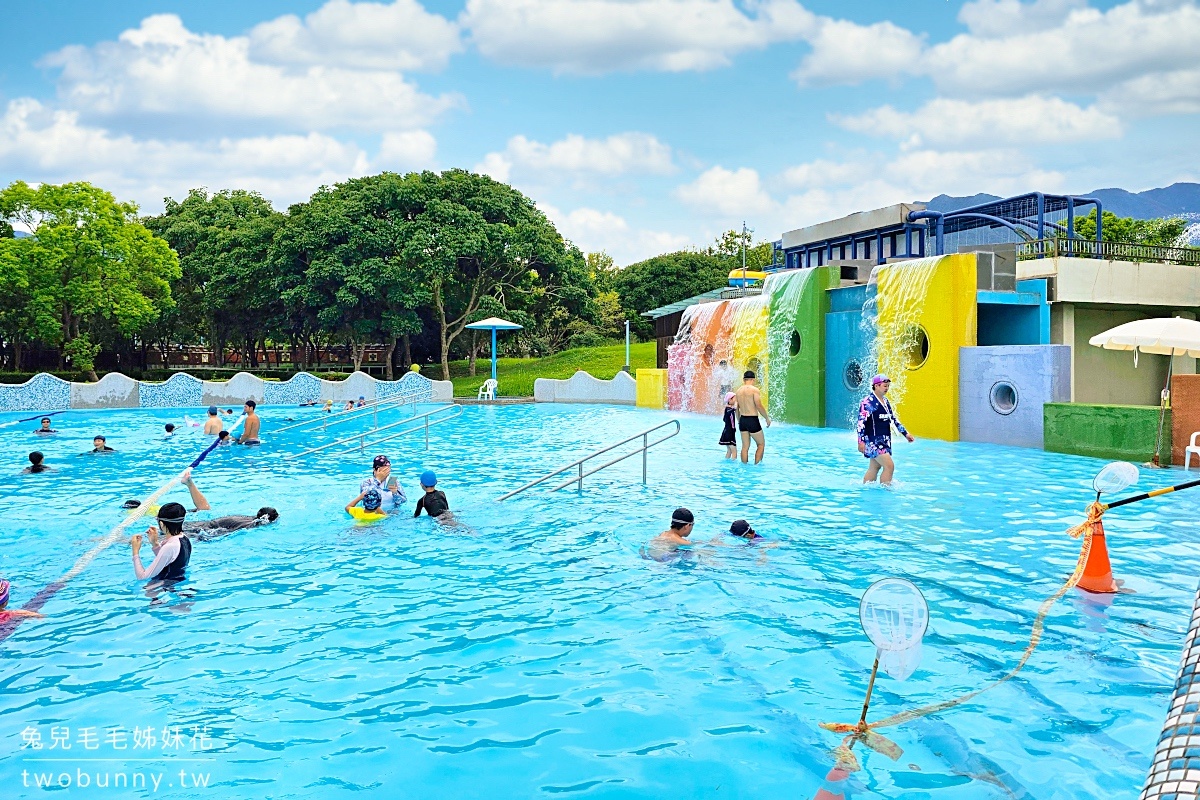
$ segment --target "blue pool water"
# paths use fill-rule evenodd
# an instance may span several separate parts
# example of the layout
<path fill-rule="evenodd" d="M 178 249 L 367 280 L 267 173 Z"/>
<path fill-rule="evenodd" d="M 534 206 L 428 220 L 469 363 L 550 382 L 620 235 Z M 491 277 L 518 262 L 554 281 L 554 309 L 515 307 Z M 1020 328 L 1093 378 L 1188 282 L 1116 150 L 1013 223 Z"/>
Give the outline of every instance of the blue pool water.
<path fill-rule="evenodd" d="M 311 410 L 264 409 L 264 447 L 220 449 L 196 473 L 217 513 L 252 513 L 263 504 L 280 508 L 278 524 L 195 546 L 187 585 L 196 595 L 153 607 L 134 579 L 126 543 L 108 549 L 0 646 L 0 797 L 37 797 L 36 776 L 162 775 L 159 791 L 138 789 L 122 796 L 326 798 L 361 796 L 428 798 L 628 797 L 810 798 L 822 784 L 838 739 L 817 724 L 857 720 L 873 653 L 858 624 L 857 600 L 872 581 L 892 574 L 915 580 L 930 601 L 931 624 L 920 669 L 905 683 L 880 677 L 870 718 L 951 698 L 995 680 L 1016 663 L 1038 605 L 1071 572 L 1080 546 L 1063 531 L 1082 518 L 1099 461 L 1013 448 L 934 442 L 898 445 L 898 486 L 892 491 L 859 486 L 863 463 L 848 432 L 773 426 L 764 466 L 724 463 L 719 420 L 604 406 L 468 407 L 460 419 L 432 429 L 428 453 L 419 435 L 383 446 L 412 502 L 421 470 L 433 468 L 466 530 L 444 531 L 426 517 L 358 527 L 343 513 L 375 449 L 281 459 L 342 432 L 271 435 L 272 429 Z M 1044 641 L 1020 676 L 960 708 L 883 731 L 905 751 L 897 763 L 860 747 L 853 796 L 923 798 L 1136 798 L 1165 714 L 1200 565 L 1200 497 L 1182 493 L 1113 511 L 1105 519 L 1115 573 L 1137 592 L 1098 602 L 1074 591 L 1052 610 Z M 56 579 L 122 519 L 121 501 L 146 496 L 207 443 L 194 431 L 162 440 L 162 423 L 183 421 L 181 410 L 63 413 L 50 442 L 33 436 L 34 422 L 0 430 L 0 574 L 13 581 L 13 608 Z M 651 453 L 646 488 L 637 458 L 590 479 L 583 493 L 534 491 L 498 505 L 494 498 L 578 454 L 677 416 L 683 433 Z M 707 542 L 742 516 L 780 547 L 714 546 L 675 566 L 642 560 L 638 549 L 665 526 L 677 504 L 697 513 L 696 540 Z M 32 449 L 45 451 L 53 475 L 17 475 Z M 1179 481 L 1174 470 L 1142 474 L 1140 491 Z M 105 432 L 116 455 L 84 456 L 94 432 Z M 155 730 L 155 746 L 134 747 L 133 728 Z M 184 738 L 163 749 L 161 727 L 180 728 Z M 190 787 L 207 773 L 210 789 Z"/>

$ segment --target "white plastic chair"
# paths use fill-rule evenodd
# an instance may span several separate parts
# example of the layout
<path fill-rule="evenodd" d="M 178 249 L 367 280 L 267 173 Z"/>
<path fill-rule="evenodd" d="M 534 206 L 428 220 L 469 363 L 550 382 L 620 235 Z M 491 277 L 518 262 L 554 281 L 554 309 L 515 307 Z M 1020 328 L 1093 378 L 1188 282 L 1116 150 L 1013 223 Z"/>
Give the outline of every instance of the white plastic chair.
<path fill-rule="evenodd" d="M 495 400 L 495 392 L 498 384 L 496 380 L 488 378 L 479 389 L 477 399 L 484 400 Z"/>
<path fill-rule="evenodd" d="M 1185 448 L 1185 472 L 1189 471 L 1190 467 L 1190 460 L 1193 454 L 1200 460 L 1200 446 L 1197 446 L 1197 440 L 1200 435 L 1200 431 L 1191 434 L 1189 446 Z"/>

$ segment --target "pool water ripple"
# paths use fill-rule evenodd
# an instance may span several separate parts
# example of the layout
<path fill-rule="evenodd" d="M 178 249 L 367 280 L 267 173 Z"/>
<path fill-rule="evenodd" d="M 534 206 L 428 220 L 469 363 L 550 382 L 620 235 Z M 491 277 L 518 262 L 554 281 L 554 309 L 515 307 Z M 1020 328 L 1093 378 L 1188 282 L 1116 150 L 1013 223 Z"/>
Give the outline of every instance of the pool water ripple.
<path fill-rule="evenodd" d="M 584 492 L 534 490 L 499 505 L 494 498 L 551 468 L 672 416 L 615 406 L 468 407 L 460 420 L 433 428 L 428 453 L 420 435 L 384 445 L 412 504 L 420 471 L 435 468 L 464 529 L 445 530 L 426 518 L 357 526 L 342 513 L 374 453 L 328 452 L 290 461 L 280 457 L 357 431 L 353 426 L 271 436 L 271 429 L 309 410 L 264 408 L 264 447 L 219 449 L 196 473 L 217 514 L 279 507 L 279 524 L 195 545 L 187 586 L 195 594 L 154 606 L 133 579 L 127 544 L 112 547 L 46 605 L 47 620 L 23 624 L 0 648 L 0 797 L 41 796 L 19 785 L 30 758 L 20 737 L 26 726 L 208 725 L 214 796 L 300 798 L 348 796 L 490 798 L 569 794 L 597 797 L 811 797 L 823 782 L 837 737 L 818 729 L 819 722 L 856 720 L 873 652 L 857 624 L 857 600 L 873 579 L 896 574 L 916 581 L 931 604 L 931 625 L 921 666 L 906 683 L 880 678 L 871 716 L 877 718 L 972 691 L 1004 674 L 1019 656 L 1038 605 L 1072 569 L 1080 546 L 1063 532 L 1083 517 L 1096 460 L 1010 448 L 922 441 L 897 448 L 899 482 L 893 491 L 860 486 L 862 463 L 849 433 L 773 425 L 764 466 L 723 462 L 718 420 L 684 415 L 681 435 L 651 452 L 647 487 L 637 458 L 585 480 Z M 1136 798 L 1164 715 L 1200 562 L 1200 501 L 1185 493 L 1112 512 L 1105 521 L 1115 571 L 1138 593 L 1104 599 L 1072 592 L 1050 614 L 1043 643 L 1020 676 L 962 707 L 884 731 L 906 751 L 899 763 L 860 749 L 865 769 L 851 779 L 856 797 L 1035 798 Z M 192 429 L 164 441 L 161 424 L 184 418 L 180 409 L 60 414 L 51 441 L 11 427 L 0 449 L 8 473 L 0 474 L 0 573 L 13 582 L 14 607 L 60 575 L 122 519 L 121 501 L 145 496 L 198 452 L 206 440 Z M 780 547 L 767 549 L 722 540 L 673 565 L 644 561 L 638 551 L 681 504 L 697 512 L 697 539 L 707 543 L 741 516 Z M 16 475 L 31 449 L 42 449 L 57 473 Z M 81 455 L 99 430 L 119 452 L 106 456 Z M 1178 472 L 1144 473 L 1139 490 L 1170 484 Z"/>

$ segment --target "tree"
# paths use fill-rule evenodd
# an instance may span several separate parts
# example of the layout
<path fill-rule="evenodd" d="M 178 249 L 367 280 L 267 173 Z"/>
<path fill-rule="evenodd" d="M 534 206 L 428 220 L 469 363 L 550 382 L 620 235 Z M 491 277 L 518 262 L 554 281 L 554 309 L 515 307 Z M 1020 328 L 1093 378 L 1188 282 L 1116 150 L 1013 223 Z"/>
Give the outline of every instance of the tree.
<path fill-rule="evenodd" d="M 745 265 L 747 270 L 760 270 L 772 264 L 773 256 L 773 245 L 769 242 L 761 242 L 755 245 L 752 239 L 752 232 L 747 230 L 744 234 L 741 230 L 731 229 L 719 236 L 708 250 L 708 252 L 726 262 L 729 270 L 742 268 L 742 260 L 743 246 L 745 250 Z"/>
<path fill-rule="evenodd" d="M 578 249 L 566 243 L 534 203 L 517 191 L 490 178 L 458 169 L 440 173 L 426 172 L 404 176 L 399 205 L 404 219 L 400 260 L 431 293 L 433 313 L 438 330 L 443 379 L 449 379 L 450 349 L 488 297 L 499 300 L 506 309 L 522 292 L 533 292 L 534 301 L 552 292 L 571 303 L 579 297 L 568 297 L 570 281 L 556 281 L 556 274 L 577 269 L 583 276 L 583 258 Z"/>
<path fill-rule="evenodd" d="M 35 189 L 19 180 L 0 192 L 0 218 L 21 223 L 32 232 L 32 244 L 16 252 L 14 256 L 35 267 L 26 274 L 38 274 L 38 301 L 54 308 L 55 328 L 50 338 L 61 344 L 61 355 L 96 381 L 94 360 L 102 344 L 95 335 L 105 329 L 127 337 L 145 326 L 170 305 L 170 281 L 180 276 L 178 259 L 166 242 L 158 238 L 137 221 L 135 204 L 117 202 L 110 193 L 86 183 L 44 184 Z"/>
<path fill-rule="evenodd" d="M 1103 215 L 1102 235 L 1104 241 L 1170 247 L 1183 247 L 1188 244 L 1186 234 L 1188 227 L 1188 221 L 1182 217 L 1164 218 L 1144 220 L 1117 216 L 1111 212 L 1105 211 Z M 1096 235 L 1096 211 L 1094 208 L 1088 215 L 1075 219 L 1075 234 L 1081 238 L 1094 240 Z"/>
<path fill-rule="evenodd" d="M 55 275 L 47 269 L 45 261 L 36 250 L 36 241 L 31 237 L 19 239 L 9 237 L 0 239 L 0 285 L 5 289 L 0 295 L 0 337 L 12 347 L 12 369 L 19 372 L 22 367 L 23 345 L 36 340 L 55 340 L 60 329 L 56 316 Z"/>
<path fill-rule="evenodd" d="M 416 310 L 430 301 L 430 291 L 397 255 L 405 233 L 406 216 L 403 203 L 405 178 L 390 172 L 322 188 L 307 202 L 291 207 L 288 221 L 275 246 L 273 257 L 283 270 L 300 278 L 282 294 L 296 317 L 313 316 L 304 309 L 315 310 L 315 326 L 350 344 L 355 369 L 360 368 L 366 344 L 380 336 L 389 339 L 387 369 L 390 376 L 397 341 L 421 332 L 422 326 Z"/>
<path fill-rule="evenodd" d="M 286 334 L 286 318 L 279 284 L 287 277 L 274 268 L 270 257 L 272 244 L 285 219 L 259 193 L 239 190 L 217 192 L 211 195 L 204 189 L 193 189 L 182 202 L 168 198 L 163 214 L 145 220 L 146 225 L 170 244 L 180 258 L 181 276 L 172 288 L 179 305 L 179 313 L 163 320 L 151 334 L 159 338 L 162 347 L 198 336 L 206 338 L 214 349 L 218 365 L 223 364 L 227 343 L 236 343 L 252 366 L 257 366 L 258 348 L 266 349 L 266 337 L 273 333 Z"/>
<path fill-rule="evenodd" d="M 725 286 L 728 282 L 728 263 L 718 257 L 704 252 L 683 251 L 654 257 L 625 267 L 617 276 L 616 287 L 632 329 L 642 338 L 653 337 L 653 323 L 639 315 L 643 312 Z"/>

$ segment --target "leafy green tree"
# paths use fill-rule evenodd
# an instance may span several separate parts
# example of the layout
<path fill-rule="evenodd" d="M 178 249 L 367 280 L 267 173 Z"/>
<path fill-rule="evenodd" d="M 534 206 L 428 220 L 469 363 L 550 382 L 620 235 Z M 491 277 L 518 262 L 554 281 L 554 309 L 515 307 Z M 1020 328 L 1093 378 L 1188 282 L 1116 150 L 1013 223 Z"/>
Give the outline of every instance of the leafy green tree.
<path fill-rule="evenodd" d="M 270 259 L 274 238 L 286 219 L 260 194 L 243 190 L 223 191 L 210 195 L 205 189 L 193 189 L 182 202 L 167 198 L 163 214 L 145 220 L 146 225 L 170 244 L 180 258 L 181 275 L 172 288 L 179 310 L 156 325 L 152 334 L 166 353 L 167 345 L 203 338 L 211 344 L 221 366 L 228 344 L 235 343 L 252 366 L 257 366 L 257 352 L 266 350 L 266 338 L 271 335 L 288 336 L 286 315 L 279 287 L 284 279 Z"/>
<path fill-rule="evenodd" d="M 56 315 L 56 275 L 48 269 L 46 261 L 37 250 L 35 240 L 29 237 L 19 239 L 0 237 L 0 285 L 5 288 L 0 294 L 0 339 L 7 342 L 12 352 L 11 368 L 15 371 L 21 371 L 23 350 L 28 343 L 35 341 L 55 341 L 60 329 Z"/>
<path fill-rule="evenodd" d="M 745 248 L 745 265 L 747 270 L 760 270 L 772 264 L 774 246 L 769 242 L 761 242 L 754 245 L 752 232 L 732 229 L 720 235 L 708 251 L 728 264 L 728 270 L 741 269 L 743 248 Z"/>
<path fill-rule="evenodd" d="M 86 183 L 44 184 L 35 189 L 19 180 L 0 192 L 0 218 L 21 224 L 32 232 L 32 244 L 14 253 L 35 267 L 26 274 L 37 274 L 37 302 L 49 304 L 54 309 L 55 323 L 52 340 L 61 345 L 61 354 L 96 381 L 94 360 L 102 344 L 94 334 L 106 329 L 126 337 L 145 327 L 170 304 L 170 282 L 180 276 L 178 259 L 166 242 L 158 238 L 137 221 L 135 204 L 117 202 L 110 193 Z"/>
<path fill-rule="evenodd" d="M 281 293 L 296 317 L 313 319 L 319 329 L 350 345 L 355 370 L 360 368 L 366 345 L 380 336 L 389 339 L 387 370 L 391 376 L 396 343 L 421 332 L 423 326 L 416 310 L 430 301 L 430 291 L 398 255 L 406 228 L 403 201 L 406 178 L 389 172 L 322 188 L 307 202 L 291 207 L 288 221 L 276 244 L 273 259 L 299 280 Z"/>
<path fill-rule="evenodd" d="M 616 289 L 632 328 L 641 338 L 651 338 L 653 334 L 653 323 L 639 315 L 643 312 L 728 285 L 728 262 L 707 252 L 682 251 L 658 256 L 627 266 L 617 274 Z"/>
<path fill-rule="evenodd" d="M 1104 241 L 1170 247 L 1182 247 L 1187 245 L 1186 234 L 1188 226 L 1187 220 L 1181 217 L 1163 218 L 1144 220 L 1118 216 L 1106 210 L 1103 214 L 1102 236 Z M 1075 225 L 1076 235 L 1082 238 L 1094 240 L 1096 235 L 1096 211 L 1094 208 L 1087 216 L 1076 218 Z"/>
<path fill-rule="evenodd" d="M 569 280 L 558 281 L 557 275 L 571 270 L 574 261 L 584 275 L 582 254 L 564 241 L 535 203 L 517 191 L 490 178 L 458 169 L 440 173 L 426 172 L 404 176 L 399 208 L 405 219 L 400 260 L 431 293 L 433 317 L 438 330 L 443 379 L 449 379 L 450 349 L 489 296 L 500 301 L 508 309 L 522 293 L 552 292 L 569 303 L 579 297 Z"/>

